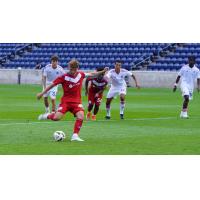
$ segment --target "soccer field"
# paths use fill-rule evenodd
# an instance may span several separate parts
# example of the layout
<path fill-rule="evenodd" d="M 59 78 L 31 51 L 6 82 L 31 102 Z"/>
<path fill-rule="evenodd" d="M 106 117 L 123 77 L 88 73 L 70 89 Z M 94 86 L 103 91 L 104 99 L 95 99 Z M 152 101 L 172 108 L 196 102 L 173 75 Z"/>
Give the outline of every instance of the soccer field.
<path fill-rule="evenodd" d="M 125 114 L 125 120 L 119 120 L 119 98 L 114 100 L 112 106 L 112 119 L 109 121 L 104 120 L 105 114 L 105 99 L 104 99 L 99 113 L 95 122 L 91 121 L 87 122 L 85 120 L 80 135 L 86 141 L 81 143 L 69 141 L 73 130 L 74 122 L 74 117 L 68 112 L 63 120 L 58 122 L 48 121 L 37 122 L 38 115 L 44 112 L 43 101 L 36 100 L 36 93 L 41 91 L 41 87 L 36 85 L 0 85 L 1 96 L 0 101 L 0 154 L 28 154 L 45 155 L 49 154 L 53 155 L 57 154 L 64 155 L 68 154 L 73 155 L 119 155 L 124 154 L 128 155 L 143 154 L 200 154 L 200 108 L 199 104 L 200 100 L 200 94 L 195 92 L 194 99 L 190 104 L 189 113 L 190 119 L 179 119 L 179 115 L 182 102 L 180 91 L 173 93 L 171 89 L 142 89 L 138 90 L 133 88 L 128 89 Z M 66 134 L 66 139 L 61 142 L 55 142 L 52 138 L 53 132 L 57 130 L 63 130 Z M 86 97 L 83 94 L 83 104 L 86 109 L 87 106 Z M 59 88 L 59 97 L 63 92 Z M 56 102 L 59 103 L 58 97 Z"/>

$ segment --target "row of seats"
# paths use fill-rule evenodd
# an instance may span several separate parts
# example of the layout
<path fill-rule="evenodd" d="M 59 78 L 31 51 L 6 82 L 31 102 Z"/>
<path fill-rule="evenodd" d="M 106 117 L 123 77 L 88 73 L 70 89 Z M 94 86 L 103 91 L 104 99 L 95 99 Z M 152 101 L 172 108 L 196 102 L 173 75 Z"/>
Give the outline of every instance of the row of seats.
<path fill-rule="evenodd" d="M 90 43 L 44 43 L 30 51 L 25 53 L 20 57 L 20 56 L 16 58 L 12 61 L 7 62 L 3 67 L 10 68 L 20 67 L 29 68 L 34 68 L 37 63 L 41 63 L 43 67 L 50 62 L 50 56 L 57 53 L 60 58 L 60 64 L 65 67 L 69 61 L 73 58 L 78 59 L 81 65 L 82 69 L 93 69 L 100 66 L 105 66 L 112 67 L 117 59 L 121 59 L 124 63 L 123 66 L 129 70 L 136 62 L 142 62 L 146 57 L 150 57 L 154 53 L 160 51 L 164 48 L 168 47 L 170 45 L 166 43 Z M 170 53 L 166 57 L 162 57 L 157 60 L 156 63 L 151 63 L 147 66 L 149 70 L 176 70 L 180 68 L 183 64 L 187 62 L 187 57 L 192 54 L 197 57 L 197 63 L 200 63 L 200 44 L 196 43 L 191 43 L 186 45 L 183 47 L 177 47 L 175 51 Z M 23 45 L 24 44 L 0 44 L 0 55 L 7 55 L 11 51 Z M 1 49 L 7 49 L 4 51 Z"/>
<path fill-rule="evenodd" d="M 66 49 L 68 48 L 62 49 L 58 49 L 54 48 L 50 49 L 44 48 L 46 49 L 41 49 L 36 52 L 37 53 L 45 52 L 48 53 L 56 52 L 60 54 L 61 53 L 65 53 L 69 52 L 74 53 L 78 52 L 78 53 L 82 52 L 85 53 L 89 52 L 90 53 L 97 53 L 97 52 L 101 53 L 105 52 L 106 53 L 110 53 L 119 52 L 123 53 L 125 52 L 130 53 L 132 52 L 147 53 L 159 50 L 155 48 L 77 48 L 71 49 L 73 48 Z"/>
<path fill-rule="evenodd" d="M 193 44 L 195 43 L 187 43 L 189 44 L 185 44 L 185 46 L 181 48 L 177 48 L 175 52 L 163 58 L 161 58 L 155 63 L 151 63 L 148 67 L 149 70 L 178 70 L 185 64 L 187 64 L 188 60 L 188 56 L 193 55 L 196 57 L 196 62 L 197 66 L 200 66 L 200 45 L 199 43 Z"/>
<path fill-rule="evenodd" d="M 15 63 L 17 67 L 20 63 L 22 67 L 28 68 L 26 67 L 34 68 L 37 62 L 41 62 L 43 66 L 50 62 L 50 58 L 52 54 L 58 54 L 60 58 L 60 63 L 62 66 L 66 66 L 68 61 L 74 58 L 78 59 L 81 64 L 82 68 L 89 68 L 93 69 L 99 66 L 107 66 L 112 67 L 117 59 L 123 60 L 125 69 L 126 68 L 130 70 L 136 60 L 142 60 L 144 55 L 149 56 L 151 55 L 153 51 L 158 51 L 163 48 L 160 46 L 165 46 L 169 44 L 161 44 L 157 43 L 155 44 L 151 43 L 151 44 L 140 43 L 136 44 L 128 43 L 118 43 L 114 44 L 106 43 L 98 44 L 90 43 L 92 44 L 86 43 L 77 43 L 64 44 L 56 43 L 54 44 L 42 44 L 40 48 L 34 49 L 31 53 L 27 53 L 20 58 L 17 59 L 17 61 L 7 63 L 5 67 L 13 67 Z"/>
<path fill-rule="evenodd" d="M 57 47 L 55 48 L 64 47 L 154 47 L 158 46 L 160 47 L 164 47 L 169 43 L 42 43 L 43 47 Z"/>

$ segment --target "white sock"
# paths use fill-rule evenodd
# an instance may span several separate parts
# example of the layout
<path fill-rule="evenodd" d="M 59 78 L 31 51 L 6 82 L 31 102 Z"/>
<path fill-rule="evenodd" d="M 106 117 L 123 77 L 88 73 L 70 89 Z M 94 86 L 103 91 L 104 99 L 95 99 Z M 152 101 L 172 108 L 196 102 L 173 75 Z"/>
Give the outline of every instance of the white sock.
<path fill-rule="evenodd" d="M 120 103 L 120 114 L 124 114 L 125 104 L 126 103 Z"/>
<path fill-rule="evenodd" d="M 45 107 L 45 109 L 46 113 L 50 113 L 50 108 L 49 107 Z"/>
<path fill-rule="evenodd" d="M 110 109 L 111 108 L 106 108 L 107 116 L 109 116 L 109 118 L 111 114 Z"/>
<path fill-rule="evenodd" d="M 78 134 L 77 133 L 73 133 L 72 137 L 78 137 Z"/>

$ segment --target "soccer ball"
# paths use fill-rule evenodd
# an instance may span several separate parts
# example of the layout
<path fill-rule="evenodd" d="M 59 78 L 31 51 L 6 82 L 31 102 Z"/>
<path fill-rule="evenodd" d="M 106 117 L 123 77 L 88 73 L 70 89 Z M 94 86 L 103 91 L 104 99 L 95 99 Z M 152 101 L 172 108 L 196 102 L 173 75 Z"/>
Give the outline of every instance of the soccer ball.
<path fill-rule="evenodd" d="M 63 141 L 65 138 L 65 133 L 62 131 L 55 131 L 53 135 L 54 140 L 57 141 Z"/>

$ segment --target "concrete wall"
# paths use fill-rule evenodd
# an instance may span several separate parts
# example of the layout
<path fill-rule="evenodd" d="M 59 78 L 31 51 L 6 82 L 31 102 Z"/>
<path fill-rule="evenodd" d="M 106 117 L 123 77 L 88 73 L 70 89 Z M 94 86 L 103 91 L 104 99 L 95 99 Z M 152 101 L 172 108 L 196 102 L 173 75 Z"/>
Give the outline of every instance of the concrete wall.
<path fill-rule="evenodd" d="M 160 88 L 166 87 L 168 88 L 173 86 L 173 85 L 175 81 L 177 76 L 177 72 L 167 71 L 137 71 L 133 72 L 136 77 L 138 81 L 142 88 L 143 87 L 150 87 L 157 88 L 162 87 Z M 131 77 L 130 81 L 131 85 L 135 85 L 133 80 Z"/>
<path fill-rule="evenodd" d="M 21 83 L 24 84 L 41 84 L 41 77 L 42 75 L 41 70 L 24 69 L 19 71 L 21 71 Z M 19 70 L 17 69 L 0 69 L 0 84 L 17 84 L 18 82 L 18 76 Z"/>
<path fill-rule="evenodd" d="M 155 71 L 133 71 L 136 76 L 141 87 L 172 87 L 177 75 L 177 72 L 156 71 Z M 24 69 L 22 70 L 21 71 L 21 83 L 24 84 L 41 84 L 41 70 L 36 70 Z M 20 72 L 16 69 L 0 69 L 0 84 L 17 84 L 18 80 L 18 72 Z M 135 85 L 131 77 L 130 81 L 131 85 Z"/>

